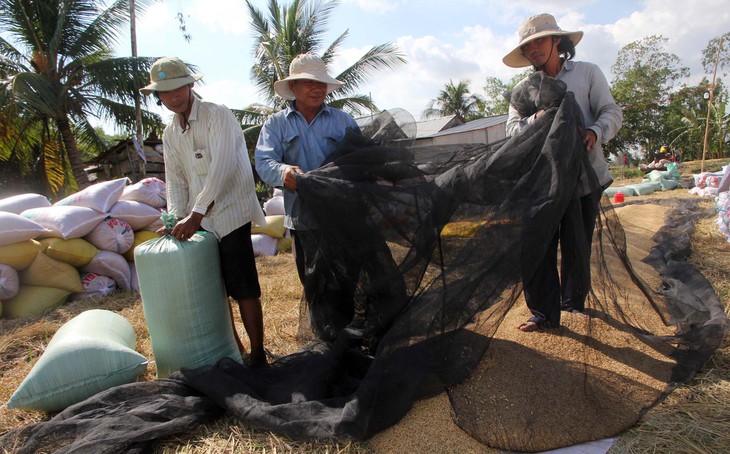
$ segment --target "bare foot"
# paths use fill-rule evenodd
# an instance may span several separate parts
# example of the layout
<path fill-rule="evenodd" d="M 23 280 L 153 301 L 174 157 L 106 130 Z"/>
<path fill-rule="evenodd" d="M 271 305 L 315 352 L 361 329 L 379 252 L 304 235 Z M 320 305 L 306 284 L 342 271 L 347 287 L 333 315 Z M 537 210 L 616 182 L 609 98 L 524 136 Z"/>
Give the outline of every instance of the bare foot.
<path fill-rule="evenodd" d="M 528 321 L 523 323 L 516 327 L 516 329 L 518 329 L 524 332 L 531 332 L 538 331 L 540 328 L 538 324 L 532 321 Z"/>

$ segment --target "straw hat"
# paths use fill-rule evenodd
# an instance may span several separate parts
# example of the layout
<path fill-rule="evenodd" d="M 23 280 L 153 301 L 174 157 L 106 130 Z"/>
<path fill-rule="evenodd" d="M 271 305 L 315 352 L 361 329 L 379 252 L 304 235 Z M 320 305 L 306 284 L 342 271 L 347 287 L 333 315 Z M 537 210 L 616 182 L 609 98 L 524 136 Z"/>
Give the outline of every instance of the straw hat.
<path fill-rule="evenodd" d="M 318 81 L 327 84 L 327 94 L 344 85 L 344 83 L 328 75 L 326 66 L 323 60 L 315 55 L 307 53 L 301 54 L 294 58 L 289 67 L 289 76 L 284 79 L 275 82 L 274 87 L 276 94 L 287 100 L 294 100 L 295 96 L 288 84 L 289 81 L 305 79 Z"/>
<path fill-rule="evenodd" d="M 583 31 L 564 31 L 558 26 L 554 16 L 547 14 L 539 14 L 526 19 L 521 25 L 518 31 L 520 42 L 512 51 L 503 58 L 503 63 L 510 67 L 519 68 L 529 66 L 532 64 L 522 53 L 521 47 L 530 41 L 545 36 L 568 36 L 575 46 L 583 38 Z"/>
<path fill-rule="evenodd" d="M 153 63 L 150 69 L 150 84 L 140 89 L 140 92 L 145 95 L 149 95 L 156 91 L 161 92 L 170 91 L 197 81 L 203 77 L 202 74 L 193 74 L 185 63 L 178 58 L 174 57 L 165 57 L 157 60 Z"/>

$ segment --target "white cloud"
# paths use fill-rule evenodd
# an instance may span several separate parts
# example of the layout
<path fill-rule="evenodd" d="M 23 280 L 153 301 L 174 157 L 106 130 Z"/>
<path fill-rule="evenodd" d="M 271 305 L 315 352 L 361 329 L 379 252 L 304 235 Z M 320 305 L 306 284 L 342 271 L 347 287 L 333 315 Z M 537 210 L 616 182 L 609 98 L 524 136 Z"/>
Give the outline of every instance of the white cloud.
<path fill-rule="evenodd" d="M 686 4 L 669 0 L 650 0 L 645 3 L 645 8 L 617 21 L 611 28 L 615 39 L 621 47 L 651 35 L 661 35 L 668 39 L 666 50 L 678 56 L 682 66 L 689 67 L 694 79 L 698 79 L 705 75 L 701 62 L 702 53 L 711 39 L 729 31 L 730 13 L 726 0 L 706 0 L 693 3 L 691 7 Z"/>
<path fill-rule="evenodd" d="M 250 105 L 257 96 L 256 88 L 253 84 L 247 83 L 241 83 L 237 80 L 231 79 L 218 79 L 208 83 L 196 85 L 195 90 L 202 96 L 204 100 L 225 105 L 230 108 L 235 109 L 242 109 Z"/>
<path fill-rule="evenodd" d="M 248 10 L 243 0 L 196 0 L 190 9 L 190 18 L 200 23 L 210 31 L 215 32 L 223 32 L 235 36 L 247 35 L 249 32 L 249 22 L 250 22 Z"/>
<path fill-rule="evenodd" d="M 172 25 L 175 25 L 175 13 L 173 13 L 168 4 L 164 2 L 157 2 L 146 9 L 145 13 L 137 17 L 137 32 L 149 32 L 162 30 Z"/>
<path fill-rule="evenodd" d="M 402 2 L 395 1 L 389 0 L 345 0 L 344 3 L 352 3 L 364 11 L 371 13 L 384 13 L 392 10 L 398 7 Z"/>

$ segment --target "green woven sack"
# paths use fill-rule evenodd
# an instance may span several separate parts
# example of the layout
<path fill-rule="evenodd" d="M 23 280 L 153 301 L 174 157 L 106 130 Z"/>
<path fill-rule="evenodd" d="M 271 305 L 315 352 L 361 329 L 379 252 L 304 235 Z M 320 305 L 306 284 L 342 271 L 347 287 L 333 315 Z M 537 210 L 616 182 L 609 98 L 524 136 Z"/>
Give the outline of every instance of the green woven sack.
<path fill-rule="evenodd" d="M 195 368 L 212 364 L 226 356 L 242 363 L 233 331 L 227 297 L 221 273 L 217 240 L 210 232 L 199 232 L 186 241 L 180 241 L 168 235 L 146 241 L 135 248 L 134 255 L 146 322 L 149 330 L 158 378 L 165 378 L 182 368 Z"/>
<path fill-rule="evenodd" d="M 658 190 L 658 185 L 651 182 L 641 182 L 643 183 L 633 184 L 625 187 L 630 188 L 639 196 L 651 194 Z"/>
<path fill-rule="evenodd" d="M 67 322 L 55 333 L 44 352 L 28 374 L 7 402 L 7 408 L 21 408 L 53 412 L 62 410 L 89 397 L 112 387 L 132 382 L 147 369 L 148 360 L 142 355 L 135 351 L 136 335 L 131 325 L 123 316 L 107 310 L 96 309 L 83 312 Z"/>

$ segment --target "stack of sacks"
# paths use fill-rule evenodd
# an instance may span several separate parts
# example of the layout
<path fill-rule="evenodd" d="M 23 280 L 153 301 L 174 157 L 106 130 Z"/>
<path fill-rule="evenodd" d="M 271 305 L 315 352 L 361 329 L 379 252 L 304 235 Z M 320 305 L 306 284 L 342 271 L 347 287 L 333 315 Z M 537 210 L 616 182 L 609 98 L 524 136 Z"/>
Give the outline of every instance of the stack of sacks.
<path fill-rule="evenodd" d="M 675 189 L 678 187 L 680 176 L 677 164 L 671 162 L 666 166 L 666 170 L 651 170 L 646 174 L 641 183 L 627 185 L 622 187 L 614 186 L 607 188 L 604 192 L 605 195 L 612 197 L 619 192 L 623 193 L 625 197 L 634 196 L 647 195 L 657 191 L 663 191 Z"/>
<path fill-rule="evenodd" d="M 155 178 L 149 178 L 129 186 L 127 177 L 93 185 L 52 205 L 45 197 L 37 194 L 24 194 L 0 200 L 0 265 L 4 265 L 0 270 L 0 297 L 2 301 L 2 316 L 10 318 L 36 316 L 66 301 L 69 297 L 80 298 L 106 295 L 117 289 L 138 290 L 132 264 L 134 247 L 143 242 L 156 237 L 161 208 L 165 206 L 165 182 Z"/>
<path fill-rule="evenodd" d="M 266 216 L 266 226 L 256 226 L 252 228 L 252 236 L 251 238 L 255 256 L 272 256 L 279 252 L 283 252 L 291 250 L 291 237 L 290 232 L 284 226 L 284 217 L 285 211 L 284 207 L 283 194 L 280 189 L 275 189 L 273 197 L 263 203 L 263 209 Z"/>
<path fill-rule="evenodd" d="M 139 293 L 139 285 L 136 273 L 136 267 L 134 263 L 134 251 L 137 246 L 147 241 L 158 237 L 155 231 L 162 227 L 162 222 L 160 216 L 160 210 L 166 207 L 166 183 L 158 178 L 149 177 L 125 188 L 120 200 L 113 208 L 114 214 L 128 221 L 134 231 L 134 240 L 131 248 L 123 254 L 130 268 L 130 289 Z"/>
<path fill-rule="evenodd" d="M 727 237 L 729 243 L 730 241 L 730 165 L 723 167 L 723 176 L 721 179 L 718 189 L 718 196 L 716 200 L 716 209 L 718 212 L 717 225 L 718 223 L 718 230 Z"/>
<path fill-rule="evenodd" d="M 18 318 L 37 314 L 64 303 L 73 290 L 80 290 L 79 275 L 75 268 L 49 258 L 41 253 L 41 243 L 35 239 L 52 232 L 44 226 L 19 214 L 25 211 L 50 207 L 50 202 L 42 196 L 31 194 L 11 197 L 0 202 L 0 230 L 0 263 L 2 267 L 2 277 L 0 281 L 0 296 L 2 303 L 2 316 L 8 318 Z M 47 276 L 48 284 L 44 283 Z M 60 283 L 61 287 L 54 287 Z"/>
<path fill-rule="evenodd" d="M 654 185 L 655 190 L 672 190 L 677 188 L 680 177 L 678 167 L 676 163 L 670 163 L 665 171 L 657 170 L 653 170 L 646 174 L 643 180 L 643 183 L 650 183 Z"/>
<path fill-rule="evenodd" d="M 703 172 L 702 173 L 693 175 L 694 181 L 694 187 L 690 189 L 689 193 L 704 197 L 704 196 L 711 197 L 718 197 L 720 184 L 724 174 L 725 174 L 725 166 L 721 172 Z"/>

